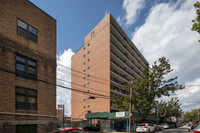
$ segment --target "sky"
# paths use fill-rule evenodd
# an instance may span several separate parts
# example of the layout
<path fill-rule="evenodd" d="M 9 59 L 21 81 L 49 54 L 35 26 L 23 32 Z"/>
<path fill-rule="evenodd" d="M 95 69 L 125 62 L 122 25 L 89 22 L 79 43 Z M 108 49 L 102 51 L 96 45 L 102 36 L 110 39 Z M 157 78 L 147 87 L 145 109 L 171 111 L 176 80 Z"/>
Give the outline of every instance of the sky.
<path fill-rule="evenodd" d="M 163 56 L 167 57 L 174 71 L 165 78 L 168 78 L 178 76 L 178 84 L 185 85 L 185 89 L 177 91 L 169 97 L 161 97 L 165 100 L 168 100 L 172 97 L 178 97 L 180 101 L 182 110 L 186 112 L 192 109 L 200 108 L 200 97 L 198 96 L 200 93 L 200 50 L 199 35 L 196 31 L 191 31 L 192 21 L 196 16 L 193 5 L 197 0 L 58 0 L 29 0 L 48 14 L 57 20 L 57 84 L 63 85 L 70 88 L 71 86 L 71 57 L 84 45 L 84 38 L 109 12 L 115 18 L 129 37 L 144 56 L 146 58 L 150 65 L 159 58 Z M 65 104 L 65 114 L 70 117 L 71 113 L 71 91 L 66 89 L 57 87 L 57 104 Z"/>

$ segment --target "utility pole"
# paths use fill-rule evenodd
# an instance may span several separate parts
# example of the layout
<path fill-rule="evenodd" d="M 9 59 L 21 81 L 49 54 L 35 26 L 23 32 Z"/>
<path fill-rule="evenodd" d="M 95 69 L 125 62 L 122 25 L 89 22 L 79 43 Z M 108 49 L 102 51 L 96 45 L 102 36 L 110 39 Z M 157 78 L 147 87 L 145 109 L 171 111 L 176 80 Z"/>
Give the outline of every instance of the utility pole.
<path fill-rule="evenodd" d="M 131 128 L 132 114 L 132 90 L 133 92 L 132 84 L 132 80 L 130 83 L 130 110 L 129 123 L 129 133 L 131 133 Z"/>
<path fill-rule="evenodd" d="M 63 130 L 64 128 L 64 103 L 63 105 Z"/>
<path fill-rule="evenodd" d="M 158 112 L 159 114 L 158 109 L 158 102 L 157 105 L 157 126 L 158 124 Z"/>

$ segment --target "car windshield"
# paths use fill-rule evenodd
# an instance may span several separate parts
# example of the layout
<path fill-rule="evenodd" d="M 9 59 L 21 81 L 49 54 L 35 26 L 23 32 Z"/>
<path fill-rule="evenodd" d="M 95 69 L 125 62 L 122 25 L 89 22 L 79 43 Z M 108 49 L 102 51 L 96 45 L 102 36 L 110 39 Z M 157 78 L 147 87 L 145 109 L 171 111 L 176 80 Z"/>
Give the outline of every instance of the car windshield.
<path fill-rule="evenodd" d="M 146 126 L 146 124 L 140 124 L 137 126 Z"/>

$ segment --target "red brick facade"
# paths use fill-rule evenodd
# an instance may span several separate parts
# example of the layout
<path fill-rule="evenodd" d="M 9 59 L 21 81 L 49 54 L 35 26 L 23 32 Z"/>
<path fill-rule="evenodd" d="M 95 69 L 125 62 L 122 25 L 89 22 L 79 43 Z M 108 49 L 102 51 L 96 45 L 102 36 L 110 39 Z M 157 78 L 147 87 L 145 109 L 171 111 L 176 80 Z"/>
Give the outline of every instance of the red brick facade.
<path fill-rule="evenodd" d="M 125 85 L 129 84 L 129 81 L 136 77 L 141 75 L 148 63 L 139 51 L 114 19 L 110 13 L 85 37 L 85 43 L 83 47 L 72 57 L 71 64 L 72 69 L 71 74 L 72 89 L 76 89 L 71 91 L 72 101 L 71 109 L 72 115 L 71 113 L 72 120 L 81 119 L 85 119 L 85 113 L 104 112 L 112 112 L 112 103 L 110 99 L 110 94 L 115 94 L 123 96 L 126 95 L 124 91 L 120 85 Z M 94 99 L 90 99 L 91 96 L 96 98 Z"/>

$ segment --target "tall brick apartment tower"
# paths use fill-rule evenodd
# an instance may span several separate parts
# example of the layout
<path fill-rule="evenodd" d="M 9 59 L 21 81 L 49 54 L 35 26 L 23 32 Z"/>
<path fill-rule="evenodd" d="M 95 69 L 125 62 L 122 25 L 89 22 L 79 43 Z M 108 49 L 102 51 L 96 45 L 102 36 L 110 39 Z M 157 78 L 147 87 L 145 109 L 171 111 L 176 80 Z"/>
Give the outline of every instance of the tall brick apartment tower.
<path fill-rule="evenodd" d="M 0 133 L 46 133 L 53 128 L 52 124 L 56 119 L 56 43 L 56 20 L 51 17 L 27 0 L 0 0 Z"/>
<path fill-rule="evenodd" d="M 133 43 L 112 16 L 113 15 L 109 14 L 85 37 L 85 43 L 83 47 L 72 57 L 71 85 L 72 89 L 80 90 L 85 92 L 73 91 L 71 92 L 72 98 L 72 102 L 71 113 L 72 120 L 85 119 L 85 113 L 104 112 L 110 112 L 117 111 L 112 109 L 112 102 L 109 97 L 112 93 L 118 95 L 123 96 L 127 93 L 122 89 L 121 85 L 127 85 L 134 78 L 142 75 L 144 68 L 149 64 Z M 95 97 L 95 99 L 91 99 L 90 97 Z"/>

